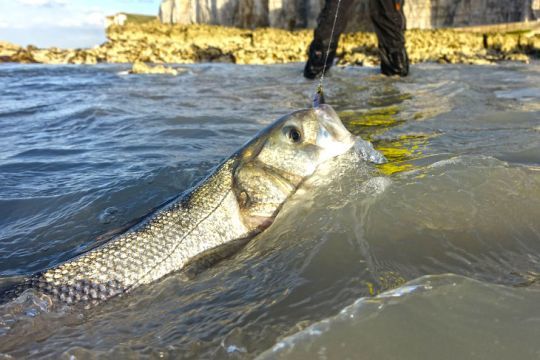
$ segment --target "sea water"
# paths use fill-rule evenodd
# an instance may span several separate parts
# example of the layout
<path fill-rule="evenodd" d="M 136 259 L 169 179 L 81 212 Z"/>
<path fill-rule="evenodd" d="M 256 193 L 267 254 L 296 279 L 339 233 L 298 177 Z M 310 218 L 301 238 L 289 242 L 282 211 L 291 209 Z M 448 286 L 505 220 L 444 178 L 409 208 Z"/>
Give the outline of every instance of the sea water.
<path fill-rule="evenodd" d="M 353 152 L 324 167 L 284 208 L 273 225 L 235 255 L 192 277 L 179 273 L 93 308 L 50 310 L 46 301 L 30 294 L 0 306 L 0 352 L 1 356 L 65 358 L 186 358 L 399 359 L 528 359 L 540 357 L 540 288 L 537 283 L 540 272 L 540 62 L 525 65 L 513 63 L 485 66 L 421 64 L 412 67 L 410 76 L 403 80 L 380 76 L 374 68 L 349 67 L 332 69 L 325 82 L 326 98 L 352 132 L 371 142 L 389 161 L 383 165 L 367 164 Z M 255 66 L 206 64 L 182 66 L 187 71 L 176 77 L 156 75 L 125 75 L 128 65 L 66 66 L 2 64 L 0 68 L 0 275 L 8 277 L 27 274 L 51 267 L 104 242 L 131 222 L 188 188 L 272 120 L 294 110 L 309 106 L 316 84 L 301 77 L 302 64 Z"/>

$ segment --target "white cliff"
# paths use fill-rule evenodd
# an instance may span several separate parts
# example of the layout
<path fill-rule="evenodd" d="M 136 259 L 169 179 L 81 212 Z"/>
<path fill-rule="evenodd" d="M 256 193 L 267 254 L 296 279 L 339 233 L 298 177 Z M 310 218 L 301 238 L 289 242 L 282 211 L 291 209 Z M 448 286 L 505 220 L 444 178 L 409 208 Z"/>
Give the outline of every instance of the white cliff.
<path fill-rule="evenodd" d="M 213 24 L 246 28 L 265 27 L 269 26 L 286 29 L 305 28 L 313 28 L 316 24 L 317 17 L 324 4 L 324 0 L 162 0 L 159 11 L 159 17 L 162 23 L 190 24 L 197 23 Z M 408 23 L 408 28 L 416 28 L 425 29 L 447 27 L 457 27 L 534 20 L 539 15 L 540 7 L 540 0 L 514 0 L 510 1 L 492 0 L 406 0 L 404 9 Z M 350 31 L 370 29 L 368 6 L 368 0 L 357 0 L 351 13 L 348 29 Z"/>

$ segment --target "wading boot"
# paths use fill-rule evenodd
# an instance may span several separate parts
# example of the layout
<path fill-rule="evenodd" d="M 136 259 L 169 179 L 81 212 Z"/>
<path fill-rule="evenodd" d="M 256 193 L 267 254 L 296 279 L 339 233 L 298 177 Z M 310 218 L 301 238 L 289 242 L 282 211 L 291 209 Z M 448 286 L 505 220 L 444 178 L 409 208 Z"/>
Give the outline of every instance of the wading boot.
<path fill-rule="evenodd" d="M 326 53 L 327 49 L 322 46 L 318 46 L 313 42 L 312 42 L 309 49 L 308 60 L 306 63 L 304 70 L 304 77 L 308 79 L 314 79 L 323 72 L 326 57 Z M 334 58 L 336 53 L 336 49 L 330 49 L 326 63 L 326 72 L 332 66 Z"/>
<path fill-rule="evenodd" d="M 408 75 L 409 71 L 409 61 L 407 53 L 405 48 L 397 49 L 387 49 L 381 46 L 379 49 L 380 54 L 381 66 L 381 70 L 382 74 L 389 76 L 398 75 L 404 77 Z"/>

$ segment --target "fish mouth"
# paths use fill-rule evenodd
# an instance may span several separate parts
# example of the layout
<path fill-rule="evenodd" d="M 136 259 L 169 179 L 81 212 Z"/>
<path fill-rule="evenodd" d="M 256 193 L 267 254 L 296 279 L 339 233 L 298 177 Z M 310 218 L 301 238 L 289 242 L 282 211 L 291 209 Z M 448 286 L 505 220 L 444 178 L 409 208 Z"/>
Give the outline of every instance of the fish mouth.
<path fill-rule="evenodd" d="M 330 158 L 344 153 L 350 149 L 355 144 L 357 137 L 350 133 L 345 127 L 337 114 L 332 107 L 326 104 L 322 104 L 313 110 L 320 123 L 319 132 L 317 138 L 317 145 L 326 150 L 326 158 Z"/>

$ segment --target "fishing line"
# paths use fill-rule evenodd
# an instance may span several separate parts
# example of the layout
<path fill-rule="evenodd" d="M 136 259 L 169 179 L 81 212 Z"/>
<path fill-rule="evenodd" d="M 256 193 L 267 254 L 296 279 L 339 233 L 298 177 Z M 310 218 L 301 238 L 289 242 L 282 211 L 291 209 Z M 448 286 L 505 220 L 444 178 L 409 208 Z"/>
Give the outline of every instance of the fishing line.
<path fill-rule="evenodd" d="M 317 86 L 313 102 L 313 106 L 316 107 L 319 105 L 324 103 L 323 83 L 326 70 L 326 67 L 332 43 L 334 33 L 337 20 L 340 7 L 341 0 L 338 1 L 332 27 L 331 34 L 328 46 L 326 53 L 323 69 L 319 82 L 318 86 Z"/>

